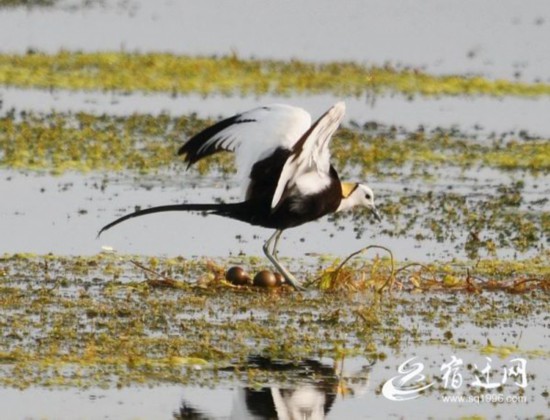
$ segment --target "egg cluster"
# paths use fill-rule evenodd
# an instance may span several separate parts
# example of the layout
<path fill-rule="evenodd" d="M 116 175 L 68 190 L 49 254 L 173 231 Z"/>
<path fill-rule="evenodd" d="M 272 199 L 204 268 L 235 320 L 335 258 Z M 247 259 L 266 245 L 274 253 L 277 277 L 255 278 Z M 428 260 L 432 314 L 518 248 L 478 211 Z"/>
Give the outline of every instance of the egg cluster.
<path fill-rule="evenodd" d="M 249 286 L 253 286 L 267 288 L 281 287 L 285 282 L 283 277 L 280 273 L 276 273 L 269 270 L 260 270 L 252 279 L 250 276 L 242 267 L 234 266 L 228 269 L 225 276 L 226 280 L 232 284 L 242 286 L 246 285 Z"/>

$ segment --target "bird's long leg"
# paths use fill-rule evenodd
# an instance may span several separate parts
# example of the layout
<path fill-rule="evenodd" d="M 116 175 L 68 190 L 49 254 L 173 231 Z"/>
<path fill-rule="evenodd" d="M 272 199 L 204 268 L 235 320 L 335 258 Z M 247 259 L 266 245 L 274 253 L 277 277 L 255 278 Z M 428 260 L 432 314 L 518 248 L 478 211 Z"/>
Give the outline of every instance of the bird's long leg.
<path fill-rule="evenodd" d="M 278 243 L 283 231 L 282 230 L 278 230 L 275 232 L 274 239 L 274 243 L 272 249 L 272 254 L 274 258 L 278 260 L 278 253 L 277 249 Z"/>
<path fill-rule="evenodd" d="M 278 241 L 282 233 L 282 230 L 277 230 L 265 243 L 263 246 L 263 250 L 266 256 L 275 267 L 283 276 L 287 282 L 297 290 L 306 290 L 299 283 L 296 279 L 278 260 L 274 255 L 276 255 L 276 248 Z M 272 251 L 270 248 L 273 241 L 274 245 Z"/>

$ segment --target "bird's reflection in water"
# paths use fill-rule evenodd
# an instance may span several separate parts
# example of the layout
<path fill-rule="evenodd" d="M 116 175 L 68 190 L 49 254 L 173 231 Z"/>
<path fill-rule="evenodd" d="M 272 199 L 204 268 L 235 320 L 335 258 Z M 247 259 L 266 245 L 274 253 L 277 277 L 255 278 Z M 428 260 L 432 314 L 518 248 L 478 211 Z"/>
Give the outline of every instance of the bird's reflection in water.
<path fill-rule="evenodd" d="M 331 366 L 315 360 L 306 360 L 297 365 L 293 363 L 277 361 L 262 357 L 250 357 L 248 366 L 272 373 L 288 372 L 293 379 L 293 383 L 279 386 L 271 386 L 259 388 L 246 387 L 235 389 L 231 410 L 222 418 L 243 419 L 315 420 L 325 418 L 333 406 L 338 395 L 343 396 L 354 396 L 365 393 L 368 383 L 368 371 L 371 366 L 366 366 L 352 376 L 343 375 L 342 368 L 343 361 Z M 210 409 L 216 402 L 206 398 L 208 406 L 203 407 L 192 403 L 184 398 L 178 411 L 174 415 L 175 419 L 189 419 L 202 420 L 218 418 L 209 414 Z"/>

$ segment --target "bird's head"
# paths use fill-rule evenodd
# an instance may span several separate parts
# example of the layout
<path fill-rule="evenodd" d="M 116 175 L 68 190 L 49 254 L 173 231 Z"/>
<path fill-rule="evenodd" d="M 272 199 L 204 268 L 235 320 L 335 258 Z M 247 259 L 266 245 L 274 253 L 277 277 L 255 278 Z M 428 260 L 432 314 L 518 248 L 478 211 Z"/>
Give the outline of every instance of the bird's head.
<path fill-rule="evenodd" d="M 347 210 L 356 206 L 363 206 L 370 210 L 374 215 L 378 221 L 381 221 L 381 217 L 375 206 L 373 192 L 370 187 L 364 184 L 346 182 L 342 182 L 342 199 L 337 211 Z"/>

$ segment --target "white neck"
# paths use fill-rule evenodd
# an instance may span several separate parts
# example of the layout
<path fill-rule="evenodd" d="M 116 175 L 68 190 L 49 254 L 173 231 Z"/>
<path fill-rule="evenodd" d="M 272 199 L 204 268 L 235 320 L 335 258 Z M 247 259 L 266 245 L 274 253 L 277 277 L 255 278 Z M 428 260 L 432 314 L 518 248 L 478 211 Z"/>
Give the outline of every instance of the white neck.
<path fill-rule="evenodd" d="M 351 194 L 351 195 L 347 197 L 342 199 L 340 204 L 336 211 L 338 212 L 341 211 L 347 210 L 352 208 L 359 204 L 359 200 L 356 194 Z"/>

